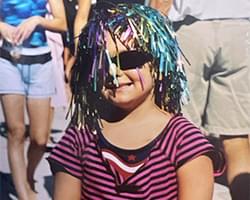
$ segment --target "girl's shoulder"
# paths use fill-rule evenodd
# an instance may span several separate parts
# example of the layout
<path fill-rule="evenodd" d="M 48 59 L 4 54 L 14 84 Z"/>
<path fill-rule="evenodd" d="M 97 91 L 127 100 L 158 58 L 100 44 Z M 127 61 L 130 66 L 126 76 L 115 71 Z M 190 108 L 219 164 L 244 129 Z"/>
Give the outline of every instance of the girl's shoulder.
<path fill-rule="evenodd" d="M 161 147 L 164 151 L 170 158 L 177 167 L 178 168 L 185 164 L 185 163 L 194 159 L 202 155 L 208 156 L 212 160 L 214 168 L 214 172 L 216 176 L 222 174 L 225 169 L 225 162 L 224 157 L 221 151 L 216 149 L 203 132 L 203 131 L 186 118 L 181 115 L 176 115 L 171 118 L 167 126 L 167 129 L 164 137 L 161 142 Z"/>
<path fill-rule="evenodd" d="M 200 129 L 196 126 L 189 120 L 186 118 L 181 114 L 177 114 L 173 116 L 172 116 L 168 122 L 167 125 L 168 130 L 176 132 L 176 134 L 181 135 L 186 133 L 195 132 L 200 134 L 202 133 Z"/>
<path fill-rule="evenodd" d="M 167 123 L 163 131 L 162 132 L 160 139 L 160 143 L 161 149 L 166 149 L 164 148 L 168 147 L 168 149 L 179 149 L 189 144 L 189 145 L 202 142 L 208 143 L 208 142 L 201 130 L 197 127 L 190 121 L 186 118 L 179 114 L 171 117 L 169 121 Z"/>
<path fill-rule="evenodd" d="M 77 128 L 79 127 L 73 126 L 71 126 L 66 129 L 64 134 L 61 140 L 63 141 L 63 140 L 81 147 L 85 146 L 89 143 L 93 141 L 95 138 L 95 132 L 93 132 L 83 127 Z"/>

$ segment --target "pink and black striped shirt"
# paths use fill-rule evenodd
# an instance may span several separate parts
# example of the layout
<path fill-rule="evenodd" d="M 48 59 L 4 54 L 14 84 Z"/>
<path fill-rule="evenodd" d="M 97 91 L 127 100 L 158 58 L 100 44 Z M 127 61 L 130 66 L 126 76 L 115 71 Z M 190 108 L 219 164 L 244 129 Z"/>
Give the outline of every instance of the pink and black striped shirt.
<path fill-rule="evenodd" d="M 207 155 L 213 160 L 216 174 L 222 172 L 222 165 L 216 167 L 216 158 L 218 158 L 218 154 L 213 147 L 204 136 L 199 129 L 182 116 L 174 116 L 168 123 L 163 133 L 157 140 L 150 152 L 143 165 L 132 175 L 128 179 L 124 179 L 117 171 L 113 169 L 103 157 L 97 142 L 98 138 L 95 134 L 83 130 L 79 130 L 75 128 L 69 128 L 52 152 L 48 159 L 52 169 L 55 173 L 55 166 L 60 166 L 64 171 L 81 180 L 82 186 L 81 195 L 81 199 L 102 200 L 126 200 L 130 199 L 139 200 L 151 200 L 155 199 L 174 200 L 178 200 L 178 191 L 177 170 L 183 165 L 193 159 L 201 155 Z"/>

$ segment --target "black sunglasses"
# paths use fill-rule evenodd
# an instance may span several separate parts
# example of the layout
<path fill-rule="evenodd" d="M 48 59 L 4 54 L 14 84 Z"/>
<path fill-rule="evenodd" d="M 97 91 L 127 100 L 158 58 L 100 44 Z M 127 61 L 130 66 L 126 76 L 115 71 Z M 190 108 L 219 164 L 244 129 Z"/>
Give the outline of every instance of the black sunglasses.
<path fill-rule="evenodd" d="M 120 67 L 122 70 L 126 70 L 138 68 L 143 66 L 144 64 L 153 60 L 153 56 L 150 54 L 145 52 L 133 51 L 125 51 L 120 53 L 116 56 L 111 58 L 111 61 L 118 66 L 118 60 L 119 58 Z"/>

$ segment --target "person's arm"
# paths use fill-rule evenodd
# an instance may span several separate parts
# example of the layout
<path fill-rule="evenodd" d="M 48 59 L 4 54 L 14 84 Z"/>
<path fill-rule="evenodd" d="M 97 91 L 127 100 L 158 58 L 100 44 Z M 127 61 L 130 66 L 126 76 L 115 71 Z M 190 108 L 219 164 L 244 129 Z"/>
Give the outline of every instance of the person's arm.
<path fill-rule="evenodd" d="M 81 32 L 82 29 L 87 23 L 91 7 L 91 0 L 78 0 L 78 7 L 79 5 L 77 12 L 74 22 L 74 47 L 75 47 L 74 51 L 74 55 L 72 55 L 65 66 L 65 75 L 67 79 L 67 81 L 70 81 L 70 72 L 75 62 L 79 38 L 78 37 Z"/>
<path fill-rule="evenodd" d="M 154 8 L 160 12 L 164 15 L 168 15 L 168 13 L 173 3 L 173 0 L 150 0 L 149 5 L 150 6 L 153 8 Z"/>
<path fill-rule="evenodd" d="M 78 37 L 81 32 L 82 29 L 87 23 L 90 11 L 91 5 L 91 0 L 78 0 L 78 5 L 79 5 L 78 9 L 74 23 L 74 35 L 75 41 L 74 39 L 75 47 L 75 53 L 76 55 L 76 50 L 78 45 L 78 41 L 79 41 Z"/>
<path fill-rule="evenodd" d="M 202 155 L 188 162 L 179 168 L 177 172 L 178 182 L 179 188 L 178 195 L 178 199 L 181 200 L 211 200 L 213 195 L 213 189 L 214 181 L 212 160 L 209 157 Z"/>
<path fill-rule="evenodd" d="M 25 20 L 20 24 L 17 27 L 17 28 L 14 39 L 14 43 L 18 44 L 22 43 L 25 39 L 27 39 L 37 26 L 40 26 L 48 30 L 53 31 L 65 31 L 67 30 L 67 26 L 63 1 L 64 0 L 49 0 L 49 3 L 51 11 L 53 18 L 51 19 L 39 16 L 33 16 Z"/>
<path fill-rule="evenodd" d="M 71 175 L 64 172 L 58 172 L 55 174 L 54 181 L 54 187 L 53 200 L 80 200 L 81 192 L 81 180 Z"/>

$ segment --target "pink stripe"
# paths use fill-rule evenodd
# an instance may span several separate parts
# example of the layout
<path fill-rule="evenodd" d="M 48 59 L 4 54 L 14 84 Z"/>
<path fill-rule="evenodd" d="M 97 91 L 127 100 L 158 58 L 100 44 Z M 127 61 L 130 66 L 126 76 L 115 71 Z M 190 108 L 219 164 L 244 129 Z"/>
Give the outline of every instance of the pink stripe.
<path fill-rule="evenodd" d="M 83 146 L 87 143 L 85 142 L 88 141 L 86 134 L 84 134 L 81 132 L 79 133 L 77 134 L 79 134 L 78 139 L 79 139 L 79 143 L 82 149 L 86 146 Z"/>
<path fill-rule="evenodd" d="M 89 153 L 93 154 L 100 159 L 99 152 L 94 148 L 96 147 L 90 147 L 85 149 L 86 152 L 91 152 Z M 91 154 L 91 156 L 92 156 L 92 155 Z"/>
<path fill-rule="evenodd" d="M 198 133 L 197 135 L 197 130 L 196 128 L 192 128 L 190 129 L 184 133 L 182 133 L 181 138 L 180 136 L 176 142 L 177 144 L 184 143 L 181 141 L 188 141 L 195 138 L 199 138 L 203 139 L 204 138 L 203 135 L 200 134 L 201 133 L 198 129 L 199 135 Z"/>
<path fill-rule="evenodd" d="M 76 136 L 75 135 L 79 134 L 79 133 L 78 129 L 72 128 L 68 129 L 67 129 L 64 135 L 64 136 L 68 135 L 72 136 L 72 135 Z"/>
<path fill-rule="evenodd" d="M 59 158 L 60 157 L 56 157 L 52 155 L 51 154 L 50 158 L 58 162 L 63 165 L 65 169 L 76 176 L 81 177 L 82 175 L 82 174 L 77 172 L 77 171 L 69 169 L 68 167 L 71 167 L 76 169 L 80 171 L 81 169 L 82 168 L 76 165 L 72 165 L 72 163 L 69 163 L 64 160 Z"/>
<path fill-rule="evenodd" d="M 156 199 L 154 198 L 153 197 L 161 195 L 165 195 L 168 194 L 167 196 L 163 196 L 165 197 L 164 199 L 169 199 L 169 198 L 165 198 L 167 197 L 173 196 L 173 194 L 177 194 L 177 189 L 178 191 L 177 184 L 175 184 L 171 186 L 170 187 L 171 183 L 175 183 L 175 180 L 170 180 L 170 181 L 166 183 L 166 182 L 163 184 L 154 186 L 150 185 L 152 184 L 148 185 L 150 187 L 144 187 L 143 189 L 145 192 L 145 196 L 150 194 L 152 195 L 150 195 L 152 199 Z M 155 191 L 155 190 L 159 190 L 160 188 L 160 191 L 156 192 Z"/>
<path fill-rule="evenodd" d="M 85 165 L 88 165 L 92 167 L 94 167 L 99 170 L 106 171 L 106 167 L 102 165 L 104 164 L 102 163 L 98 163 L 98 164 L 91 162 L 92 163 L 89 162 Z M 90 158 L 91 160 L 90 156 L 86 156 L 86 158 Z"/>
<path fill-rule="evenodd" d="M 205 140 L 204 136 L 199 133 L 199 134 L 192 132 L 190 133 L 185 133 L 180 141 L 178 139 L 178 144 L 182 144 L 182 146 L 187 144 L 189 143 L 193 144 L 192 143 L 197 141 L 197 140 L 201 142 L 199 143 L 206 142 L 208 143 L 206 139 Z"/>
<path fill-rule="evenodd" d="M 63 150 L 67 152 L 72 153 L 73 150 L 74 152 L 74 149 L 70 143 L 67 142 L 69 141 L 61 141 L 61 142 L 57 144 L 56 148 L 53 149 L 53 151 L 56 149 Z M 68 146 L 65 146 L 66 143 Z"/>
<path fill-rule="evenodd" d="M 64 164 L 62 165 L 66 167 L 71 167 L 76 169 L 77 170 L 81 171 L 82 169 L 80 165 L 73 164 L 72 162 L 69 162 L 61 158 L 56 156 L 57 155 L 51 155 L 50 158 L 56 160 L 57 162 L 58 160 L 60 164 Z"/>
<path fill-rule="evenodd" d="M 89 138 L 91 138 L 91 134 L 90 134 L 82 129 L 80 130 L 76 128 L 71 128 L 67 130 L 65 135 L 64 136 L 74 141 L 82 147 L 85 147 L 83 146 L 84 144 L 84 140 L 86 144 L 88 141 L 89 143 Z"/>
<path fill-rule="evenodd" d="M 113 177 L 110 175 L 104 172 L 102 172 L 100 171 L 100 167 L 96 168 L 96 170 L 91 169 L 86 166 L 86 171 L 91 172 L 96 175 L 101 177 L 105 177 L 104 178 L 113 180 Z"/>
<path fill-rule="evenodd" d="M 99 193 L 99 192 L 88 187 L 89 188 L 83 187 L 82 186 L 82 190 L 85 195 L 87 198 L 87 199 L 96 200 L 103 200 L 103 198 L 100 198 L 95 195 L 92 195 L 88 193 L 88 191 L 92 192 L 94 194 L 99 194 L 101 196 L 103 195 Z M 85 198 L 81 197 L 82 200 L 85 200 L 83 199 Z"/>
<path fill-rule="evenodd" d="M 88 178 L 107 185 L 107 187 L 106 187 L 99 185 L 95 185 L 95 183 L 88 183 L 91 184 L 93 186 L 98 188 L 104 191 L 108 191 L 108 192 L 116 194 L 116 191 L 113 190 L 108 188 L 111 182 L 105 181 L 101 181 L 99 178 L 91 176 L 86 174 Z M 167 188 L 169 184 L 170 184 L 176 180 L 171 180 L 167 182 L 167 183 L 160 186 L 158 185 L 153 187 L 157 189 L 161 188 L 165 190 L 170 190 L 174 188 L 173 186 L 169 188 Z M 145 197 L 145 194 L 141 195 L 137 194 L 123 193 L 127 198 L 126 199 L 130 197 L 142 198 Z M 111 196 L 103 193 L 103 197 L 105 197 L 110 199 L 114 199 L 114 197 L 113 195 Z M 151 183 L 156 182 L 156 183 L 160 180 L 158 179 L 154 179 L 156 180 Z M 163 192 L 157 192 L 156 194 L 158 195 L 162 193 Z M 163 177 L 166 179 L 168 179 L 168 177 Z M 120 199 L 116 197 L 115 197 L 115 199 Z M 145 189 L 144 191 L 146 191 Z"/>
<path fill-rule="evenodd" d="M 79 159 L 77 159 L 70 155 L 64 153 L 57 149 L 53 149 L 55 150 L 53 152 L 65 158 L 67 158 L 67 159 L 77 163 L 80 165 L 80 163 Z M 69 153 L 75 155 L 71 152 L 69 152 Z M 54 154 L 53 154 L 54 156 L 56 155 Z"/>
<path fill-rule="evenodd" d="M 180 117 L 176 117 L 169 123 L 168 127 L 171 127 L 165 135 L 167 137 L 165 137 L 163 142 L 162 143 L 161 148 L 165 148 L 167 147 L 166 153 L 169 153 L 176 141 L 175 141 L 177 134 L 178 136 L 178 134 L 177 130 L 178 132 L 179 127 L 183 125 L 184 124 L 180 122 L 185 122 L 184 118 Z M 178 123 L 180 124 L 177 124 Z M 169 134 L 170 133 L 172 134 Z"/>
<path fill-rule="evenodd" d="M 178 156 L 177 163 L 181 161 L 187 159 L 185 158 L 192 157 L 188 159 L 191 160 L 198 157 L 199 156 L 209 151 L 206 149 L 204 148 L 206 147 L 200 147 L 198 148 L 194 151 L 194 150 L 187 153 L 179 157 Z"/>
<path fill-rule="evenodd" d="M 113 194 L 111 195 L 105 193 L 105 188 L 101 193 L 89 187 L 85 188 L 87 189 L 83 188 L 83 190 L 87 191 L 85 193 L 89 200 L 90 199 L 95 200 L 99 199 L 99 198 L 93 195 L 90 195 L 88 192 L 88 191 L 94 193 L 94 194 L 97 193 L 104 198 L 101 198 L 101 200 L 105 199 L 116 200 L 128 200 L 128 198 L 126 198 L 118 197 L 114 191 L 113 190 Z"/>
<path fill-rule="evenodd" d="M 102 190 L 104 190 L 111 193 L 114 193 L 114 189 L 112 189 L 116 187 L 115 186 L 114 182 L 110 181 L 107 181 L 104 179 L 99 178 L 99 177 L 86 174 L 84 174 L 84 177 L 86 177 L 89 179 L 84 179 L 84 182 L 90 185 L 92 186 L 90 187 L 98 188 Z M 103 186 L 104 185 L 106 186 Z"/>
<path fill-rule="evenodd" d="M 103 164 L 103 160 L 99 154 L 95 149 L 91 148 L 86 148 L 83 155 L 84 158 L 88 158 L 92 160 L 97 162 L 97 161 L 101 163 L 102 164 Z"/>
<path fill-rule="evenodd" d="M 60 140 L 58 144 L 60 145 L 62 142 L 67 144 L 71 145 L 75 143 L 75 138 L 72 136 L 68 134 L 65 134 L 62 138 L 61 142 Z"/>
<path fill-rule="evenodd" d="M 176 180 L 176 173 L 171 172 L 173 173 L 167 173 L 167 176 L 166 173 L 158 174 L 158 178 L 156 175 L 152 176 L 150 176 L 150 175 L 142 179 L 138 182 L 139 186 L 140 184 L 144 190 L 146 190 L 150 188 L 153 183 L 157 183 L 161 181 L 165 180 L 165 183 L 168 184 L 169 184 L 170 179 L 171 180 Z M 159 176 L 160 175 L 163 177 L 159 178 Z M 155 186 L 157 187 L 160 185 Z"/>
<path fill-rule="evenodd" d="M 171 134 L 167 134 L 168 137 L 164 138 L 164 140 L 161 147 L 163 149 L 167 148 L 165 149 L 167 150 L 163 153 L 168 154 L 169 154 L 169 153 L 173 148 L 174 146 L 177 133 L 175 129 L 171 128 L 168 133 L 172 133 Z"/>
<path fill-rule="evenodd" d="M 168 200 L 166 199 L 177 200 L 178 196 L 177 190 L 176 190 L 172 192 L 163 198 L 165 199 Z M 177 196 L 177 197 L 173 199 L 173 196 Z M 153 195 L 153 199 L 155 195 L 153 193 L 152 197 Z"/>
<path fill-rule="evenodd" d="M 156 173 L 158 175 L 163 174 L 161 173 L 165 171 L 165 170 L 163 171 L 164 170 L 159 170 L 159 172 L 156 172 L 157 169 L 161 168 L 165 166 L 166 166 L 166 170 L 169 170 L 170 167 L 167 167 L 170 162 L 162 162 L 156 165 L 154 165 L 154 164 L 149 167 L 151 168 L 149 168 L 145 170 L 145 169 L 135 176 L 131 179 L 132 182 L 136 181 L 146 175 L 149 175 L 145 177 L 151 178 L 150 177 L 151 172 L 152 174 L 152 171 L 155 171 L 154 173 Z M 164 157 L 162 156 L 160 156 L 156 159 L 159 160 L 164 159 Z M 157 160 L 155 159 L 151 160 L 150 159 L 150 163 L 154 163 Z M 149 163 L 145 164 L 148 166 L 149 164 Z M 173 169 L 175 168 L 170 168 Z"/>
<path fill-rule="evenodd" d="M 183 152 L 191 151 L 192 152 L 195 145 L 195 148 L 196 149 L 201 147 L 197 147 L 196 145 L 199 145 L 199 143 L 202 148 L 210 148 L 213 146 L 207 143 L 208 144 L 202 144 L 202 143 L 207 141 L 203 140 L 196 140 L 198 141 L 194 141 L 191 143 L 187 144 L 177 152 L 177 156 L 180 156 L 178 155 L 183 154 Z"/>
<path fill-rule="evenodd" d="M 165 173 L 171 170 L 172 172 L 172 169 L 167 168 L 167 169 L 163 171 L 164 170 L 160 170 L 164 172 L 160 173 L 153 173 L 153 175 L 146 176 L 148 177 L 143 179 L 142 178 L 139 182 L 138 180 L 138 184 L 144 186 L 142 185 L 146 185 L 143 187 L 148 187 L 147 181 L 151 183 L 151 184 L 163 181 L 164 179 L 169 185 L 168 181 L 171 180 L 176 179 L 176 173 L 171 172 L 167 173 Z M 159 179 L 159 175 L 162 175 L 160 174 L 164 174 L 164 176 L 161 176 Z"/>
<path fill-rule="evenodd" d="M 92 140 L 94 135 L 91 133 L 83 129 L 82 129 L 78 132 L 78 136 L 80 140 L 82 140 L 81 144 L 82 142 L 82 144 L 87 143 L 88 143 Z"/>

